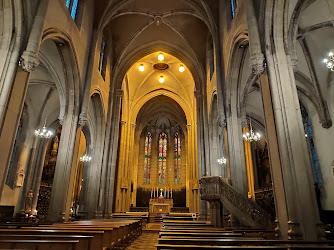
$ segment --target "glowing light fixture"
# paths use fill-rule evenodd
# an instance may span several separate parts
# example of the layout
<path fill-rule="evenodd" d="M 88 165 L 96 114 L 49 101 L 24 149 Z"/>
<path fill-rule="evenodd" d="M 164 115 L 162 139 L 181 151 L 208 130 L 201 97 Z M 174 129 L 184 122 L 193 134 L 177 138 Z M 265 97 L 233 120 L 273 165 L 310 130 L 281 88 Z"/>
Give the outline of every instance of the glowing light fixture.
<path fill-rule="evenodd" d="M 35 136 L 37 136 L 43 138 L 49 138 L 53 135 L 52 131 L 46 129 L 46 118 L 42 129 L 35 130 Z"/>
<path fill-rule="evenodd" d="M 139 71 L 143 72 L 145 69 L 142 63 L 139 67 Z"/>
<path fill-rule="evenodd" d="M 86 154 L 85 155 L 80 157 L 80 161 L 83 162 L 87 162 L 91 161 L 92 157 L 91 157 Z"/>
<path fill-rule="evenodd" d="M 250 132 L 247 132 L 244 134 L 243 135 L 244 140 L 247 141 L 251 142 L 254 141 L 259 141 L 261 137 L 261 135 L 257 132 L 258 133 L 254 133 L 252 127 L 251 122 L 251 118 L 250 120 Z"/>
<path fill-rule="evenodd" d="M 185 69 L 183 65 L 182 64 L 179 68 L 179 70 L 181 73 L 185 71 Z"/>
<path fill-rule="evenodd" d="M 331 71 L 334 71 L 334 56 L 333 52 L 329 52 L 328 57 L 329 58 L 325 58 L 323 61 L 326 65 Z"/>
<path fill-rule="evenodd" d="M 165 83 L 163 82 L 165 81 L 163 76 L 162 75 L 159 79 L 160 84 L 161 83 Z"/>
<path fill-rule="evenodd" d="M 217 159 L 218 164 L 223 165 L 224 163 L 225 165 L 227 161 L 225 157 L 224 157 Z"/>
<path fill-rule="evenodd" d="M 160 61 L 163 61 L 164 60 L 164 56 L 161 52 L 158 57 L 159 62 Z"/>

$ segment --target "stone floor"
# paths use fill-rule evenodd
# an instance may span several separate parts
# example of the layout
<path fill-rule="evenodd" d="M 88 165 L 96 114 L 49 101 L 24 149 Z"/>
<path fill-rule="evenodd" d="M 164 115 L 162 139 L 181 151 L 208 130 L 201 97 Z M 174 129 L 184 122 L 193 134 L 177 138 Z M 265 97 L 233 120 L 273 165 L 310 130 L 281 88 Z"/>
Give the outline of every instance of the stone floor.
<path fill-rule="evenodd" d="M 142 249 L 147 250 L 156 250 L 155 246 L 158 242 L 159 232 L 161 228 L 162 224 L 163 223 L 148 223 L 143 231 L 142 235 L 137 238 L 127 249 L 128 250 L 138 250 Z"/>
<path fill-rule="evenodd" d="M 156 250 L 155 244 L 156 245 L 158 242 L 159 231 L 143 231 L 142 235 L 137 238 L 128 248 L 125 249 L 130 250 L 142 250 L 140 249 L 149 250 Z"/>

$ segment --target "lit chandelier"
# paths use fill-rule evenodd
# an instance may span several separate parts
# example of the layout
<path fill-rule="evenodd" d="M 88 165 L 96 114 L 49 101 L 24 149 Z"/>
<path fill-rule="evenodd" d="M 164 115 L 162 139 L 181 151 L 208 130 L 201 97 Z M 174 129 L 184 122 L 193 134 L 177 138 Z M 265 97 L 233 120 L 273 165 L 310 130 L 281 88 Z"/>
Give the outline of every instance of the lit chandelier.
<path fill-rule="evenodd" d="M 43 138 L 49 138 L 53 135 L 52 131 L 46 129 L 46 119 L 45 121 L 42 129 L 35 130 L 35 136 L 37 136 Z"/>
<path fill-rule="evenodd" d="M 254 133 L 252 127 L 251 122 L 251 118 L 250 120 L 250 132 L 247 132 L 244 134 L 243 135 L 244 140 L 247 141 L 251 142 L 254 141 L 259 141 L 261 137 L 261 135 L 257 132 L 258 133 Z"/>
<path fill-rule="evenodd" d="M 225 157 L 223 157 L 218 159 L 217 160 L 218 164 L 221 165 L 226 164 L 227 161 Z"/>
<path fill-rule="evenodd" d="M 80 161 L 83 162 L 87 162 L 91 161 L 92 157 L 91 157 L 86 154 L 85 155 L 80 157 Z"/>
<path fill-rule="evenodd" d="M 329 52 L 328 57 L 329 58 L 326 58 L 322 61 L 328 66 L 326 67 L 332 70 L 330 71 L 334 71 L 334 56 L 333 52 Z"/>

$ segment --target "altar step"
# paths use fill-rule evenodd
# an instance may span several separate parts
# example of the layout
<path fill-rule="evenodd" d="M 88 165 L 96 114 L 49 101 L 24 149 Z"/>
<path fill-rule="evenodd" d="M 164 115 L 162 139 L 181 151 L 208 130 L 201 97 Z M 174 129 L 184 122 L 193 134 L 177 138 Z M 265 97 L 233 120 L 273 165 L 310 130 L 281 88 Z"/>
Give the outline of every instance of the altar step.
<path fill-rule="evenodd" d="M 150 213 L 149 218 L 149 223 L 161 223 L 163 222 L 162 215 L 163 214 L 154 214 Z"/>

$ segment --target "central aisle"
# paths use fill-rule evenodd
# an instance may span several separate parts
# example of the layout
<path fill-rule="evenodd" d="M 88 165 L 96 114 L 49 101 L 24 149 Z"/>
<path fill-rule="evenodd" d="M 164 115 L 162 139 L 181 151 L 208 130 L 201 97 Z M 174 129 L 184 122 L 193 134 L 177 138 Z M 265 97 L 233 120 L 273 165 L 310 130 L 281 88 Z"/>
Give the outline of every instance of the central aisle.
<path fill-rule="evenodd" d="M 127 249 L 128 250 L 142 250 L 140 249 L 147 250 L 156 250 L 156 249 L 155 245 L 158 244 L 159 231 L 143 231 L 142 235 L 137 238 Z"/>
<path fill-rule="evenodd" d="M 142 235 L 137 238 L 127 249 L 128 250 L 138 250 L 142 249 L 147 250 L 156 250 L 156 249 L 155 245 L 159 243 L 158 242 L 159 233 L 161 229 L 162 223 L 147 223 L 146 228 L 142 230 Z"/>

